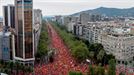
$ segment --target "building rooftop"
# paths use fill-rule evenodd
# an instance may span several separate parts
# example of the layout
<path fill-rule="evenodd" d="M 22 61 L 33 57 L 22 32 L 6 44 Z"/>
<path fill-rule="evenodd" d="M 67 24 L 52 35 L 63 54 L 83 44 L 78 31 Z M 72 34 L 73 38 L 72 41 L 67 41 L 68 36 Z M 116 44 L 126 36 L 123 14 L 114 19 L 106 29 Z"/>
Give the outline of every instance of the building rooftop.
<path fill-rule="evenodd" d="M 114 28 L 112 32 L 114 33 L 121 34 L 125 34 L 130 33 L 130 30 L 132 29 L 128 28 Z"/>
<path fill-rule="evenodd" d="M 12 4 L 6 4 L 8 5 L 4 5 L 7 6 L 15 6 Z"/>

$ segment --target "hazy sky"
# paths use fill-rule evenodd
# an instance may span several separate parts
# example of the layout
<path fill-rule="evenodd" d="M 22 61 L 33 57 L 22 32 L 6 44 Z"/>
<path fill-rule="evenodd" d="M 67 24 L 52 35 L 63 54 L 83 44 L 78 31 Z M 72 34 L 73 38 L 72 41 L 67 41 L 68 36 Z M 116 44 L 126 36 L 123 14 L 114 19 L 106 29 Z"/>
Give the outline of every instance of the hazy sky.
<path fill-rule="evenodd" d="M 103 7 L 121 8 L 127 8 L 134 7 L 134 0 L 33 0 L 33 4 L 34 8 L 38 8 L 42 10 L 44 16 L 49 15 L 66 15 L 70 14 L 84 10 L 92 9 L 100 7 L 104 6 Z M 13 4 L 14 2 L 14 0 L 0 0 L 0 16 L 2 16 L 2 6 L 8 4 Z"/>

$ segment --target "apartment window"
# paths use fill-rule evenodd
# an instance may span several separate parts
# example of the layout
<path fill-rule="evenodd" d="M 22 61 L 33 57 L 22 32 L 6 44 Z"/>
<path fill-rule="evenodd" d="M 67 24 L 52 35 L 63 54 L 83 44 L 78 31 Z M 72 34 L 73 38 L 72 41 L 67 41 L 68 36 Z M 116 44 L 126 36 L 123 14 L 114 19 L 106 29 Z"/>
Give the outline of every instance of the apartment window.
<path fill-rule="evenodd" d="M 18 0 L 17 3 L 18 4 L 22 4 L 22 0 Z"/>
<path fill-rule="evenodd" d="M 122 63 L 120 62 L 122 61 L 118 61 L 118 64 Z"/>
<path fill-rule="evenodd" d="M 26 58 L 32 58 L 33 56 L 33 49 L 32 36 L 32 32 L 25 32 L 25 48 Z"/>
<path fill-rule="evenodd" d="M 122 64 L 124 64 L 124 61 L 122 61 Z"/>
<path fill-rule="evenodd" d="M 4 8 L 4 13 L 5 19 L 4 17 L 5 21 L 5 24 L 7 27 L 8 23 L 8 7 L 6 5 Z"/>
<path fill-rule="evenodd" d="M 129 63 L 132 63 L 132 61 L 129 61 Z"/>

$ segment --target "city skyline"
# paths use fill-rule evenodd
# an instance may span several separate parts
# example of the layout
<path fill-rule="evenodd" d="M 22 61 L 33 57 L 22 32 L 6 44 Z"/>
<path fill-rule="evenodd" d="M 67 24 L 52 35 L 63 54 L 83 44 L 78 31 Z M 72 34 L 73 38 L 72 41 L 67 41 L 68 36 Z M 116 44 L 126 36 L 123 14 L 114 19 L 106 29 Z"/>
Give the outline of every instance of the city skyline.
<path fill-rule="evenodd" d="M 0 0 L 0 72 L 6 75 L 65 75 L 134 75 L 134 0 L 91 0 Z"/>
<path fill-rule="evenodd" d="M 42 9 L 43 14 L 44 16 L 57 15 L 67 15 L 82 11 L 86 10 L 93 9 L 101 7 L 116 8 L 129 8 L 134 7 L 134 1 L 130 0 L 124 1 L 126 0 L 121 1 L 123 0 L 117 0 L 119 1 L 113 0 L 93 0 L 95 1 L 87 0 L 82 1 L 84 0 L 42 0 L 40 1 L 36 0 L 32 0 L 34 1 L 33 4 L 34 9 Z M 0 3 L 0 16 L 3 16 L 2 7 L 4 5 L 10 4 L 14 4 L 14 2 L 13 2 L 14 0 L 1 0 Z"/>

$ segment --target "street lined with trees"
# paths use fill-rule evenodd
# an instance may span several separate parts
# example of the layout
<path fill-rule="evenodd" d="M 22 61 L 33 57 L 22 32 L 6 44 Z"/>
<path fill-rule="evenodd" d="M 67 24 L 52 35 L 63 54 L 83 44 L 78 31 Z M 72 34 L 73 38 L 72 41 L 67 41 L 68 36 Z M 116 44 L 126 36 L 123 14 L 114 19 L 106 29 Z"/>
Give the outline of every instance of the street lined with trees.
<path fill-rule="evenodd" d="M 93 61 L 91 62 L 98 65 L 100 62 L 103 66 L 106 65 L 107 65 L 109 60 L 111 59 L 115 59 L 115 57 L 111 54 L 106 54 L 106 52 L 101 44 L 97 43 L 90 43 L 86 40 L 84 40 L 74 36 L 72 33 L 67 32 L 66 27 L 57 23 L 58 22 L 52 22 L 53 24 L 53 26 L 57 31 L 67 46 L 69 47 L 70 51 L 75 58 L 80 61 L 86 61 L 84 60 L 89 59 Z"/>
<path fill-rule="evenodd" d="M 65 43 L 69 48 L 72 55 L 73 56 L 75 57 L 78 62 L 85 62 L 86 60 L 89 56 L 89 52 L 87 47 L 86 44 L 81 41 L 80 41 L 76 39 L 75 39 L 74 35 L 70 34 L 72 33 L 67 33 L 64 27 L 57 25 L 59 24 L 55 25 L 57 23 L 51 25 L 53 25 L 53 26 L 57 31 Z"/>
<path fill-rule="evenodd" d="M 112 61 L 113 63 L 108 63 L 112 60 L 115 60 L 115 57 L 113 55 L 109 54 L 110 55 L 106 54 L 106 53 L 102 45 L 98 43 L 90 43 L 87 41 L 74 36 L 72 33 L 67 32 L 65 27 L 64 26 L 59 24 L 55 22 L 52 23 L 53 26 L 61 37 L 67 46 L 68 46 L 73 57 L 75 57 L 78 62 L 83 62 L 87 60 L 85 59 L 90 59 L 91 61 L 90 65 L 91 64 L 93 65 L 89 66 L 89 73 L 86 74 L 91 75 L 108 75 L 110 71 L 111 72 L 112 70 L 113 74 L 110 75 L 114 75 L 117 73 L 113 73 L 117 71 L 116 70 L 115 68 L 114 70 L 110 68 L 110 64 L 114 69 L 116 64 L 112 64 L 115 63 L 115 61 Z M 74 75 L 78 74 L 76 73 L 77 74 L 72 74 Z"/>
<path fill-rule="evenodd" d="M 50 42 L 52 47 L 55 48 L 54 53 L 55 53 L 53 57 L 53 61 L 46 64 L 42 64 L 41 66 L 35 66 L 35 74 L 45 74 L 45 75 L 49 74 L 53 74 L 60 75 L 58 74 L 69 75 L 103 75 L 107 75 L 113 72 L 115 72 L 110 75 L 115 75 L 116 72 L 115 68 L 115 64 L 112 64 L 115 63 L 114 58 L 112 55 L 107 55 L 102 45 L 97 43 L 93 44 L 91 44 L 88 42 L 84 40 L 78 38 L 73 35 L 73 34 L 66 31 L 65 27 L 61 26 L 54 22 L 49 22 L 48 21 L 47 26 L 45 31 L 48 31 L 47 36 L 51 37 L 47 40 L 52 39 L 51 40 Z M 41 50 L 39 50 L 40 52 L 38 53 L 46 52 L 41 49 L 43 49 L 48 50 L 45 48 L 38 48 Z M 47 39 L 46 41 L 42 42 L 41 46 L 43 46 L 44 42 L 46 46 L 50 45 L 47 43 L 46 45 Z M 41 40 L 45 40 L 43 39 L 47 37 L 41 37 L 41 38 Z M 41 59 L 43 58 L 41 57 L 47 54 L 42 54 L 42 55 L 40 58 Z M 89 59 L 89 62 L 87 62 L 87 59 Z M 47 32 L 42 33 L 43 34 Z M 112 61 L 113 63 L 111 63 Z"/>
<path fill-rule="evenodd" d="M 67 74 L 71 71 L 79 71 L 84 74 L 88 73 L 87 72 L 88 66 L 85 64 L 81 64 L 77 63 L 71 55 L 68 48 L 67 47 L 64 43 L 62 39 L 57 33 L 50 23 L 49 22 L 45 23 L 47 24 L 48 31 L 49 37 L 50 35 L 51 42 L 50 42 L 52 47 L 56 49 L 54 49 L 55 53 L 54 51 L 53 61 L 46 64 L 45 63 L 43 64 L 36 65 L 34 69 L 35 73 L 35 75 L 40 75 L 38 74 L 43 75 L 61 75 L 59 74 L 65 75 L 69 75 Z"/>

